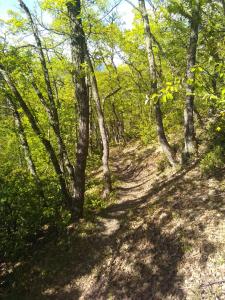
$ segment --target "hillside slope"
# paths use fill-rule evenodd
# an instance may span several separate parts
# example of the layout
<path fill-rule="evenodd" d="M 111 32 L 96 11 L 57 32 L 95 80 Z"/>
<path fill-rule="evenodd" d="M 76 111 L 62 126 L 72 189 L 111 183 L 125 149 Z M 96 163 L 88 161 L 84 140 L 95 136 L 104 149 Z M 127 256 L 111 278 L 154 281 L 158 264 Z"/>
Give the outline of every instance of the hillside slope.
<path fill-rule="evenodd" d="M 111 153 L 112 160 L 111 164 L 117 180 L 116 195 L 116 201 L 97 214 L 93 221 L 83 222 L 78 226 L 68 228 L 69 234 L 61 236 L 42 246 L 26 261 L 17 265 L 12 274 L 14 282 L 13 288 L 2 299 L 9 299 L 113 299 L 225 299 L 225 224 L 224 220 L 225 210 L 225 169 L 215 178 L 206 179 L 201 176 L 198 165 L 198 161 L 193 162 L 188 168 L 177 171 L 168 168 L 164 171 L 159 170 L 161 155 L 159 151 L 152 148 L 143 148 L 136 144 L 124 149 L 113 149 Z"/>

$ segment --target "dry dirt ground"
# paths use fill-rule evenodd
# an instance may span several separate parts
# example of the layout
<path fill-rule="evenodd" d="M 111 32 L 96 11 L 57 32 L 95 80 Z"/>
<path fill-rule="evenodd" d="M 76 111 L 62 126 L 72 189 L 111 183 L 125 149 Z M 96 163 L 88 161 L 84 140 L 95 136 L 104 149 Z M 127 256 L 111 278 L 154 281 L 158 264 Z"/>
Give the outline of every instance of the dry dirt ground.
<path fill-rule="evenodd" d="M 153 148 L 143 149 L 137 144 L 125 149 L 113 149 L 111 155 L 113 172 L 117 177 L 116 200 L 102 211 L 91 221 L 83 221 L 75 230 L 71 227 L 68 234 L 44 245 L 33 254 L 27 261 L 16 265 L 12 273 L 12 277 L 17 278 L 8 294 L 2 299 L 30 299 L 34 300 L 51 299 L 59 300 L 92 299 L 135 299 L 157 300 L 170 299 L 178 300 L 185 299 L 193 300 L 202 299 L 225 299 L 225 179 L 225 168 L 217 176 L 206 179 L 201 176 L 197 160 L 188 167 L 178 171 L 169 169 L 159 172 L 158 167 L 161 154 Z"/>

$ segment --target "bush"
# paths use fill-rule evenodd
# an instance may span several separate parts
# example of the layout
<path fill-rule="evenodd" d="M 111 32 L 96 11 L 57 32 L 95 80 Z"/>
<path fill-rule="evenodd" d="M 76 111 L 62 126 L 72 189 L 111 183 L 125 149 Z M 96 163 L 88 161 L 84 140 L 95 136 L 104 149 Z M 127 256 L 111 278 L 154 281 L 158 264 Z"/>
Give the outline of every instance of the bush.
<path fill-rule="evenodd" d="M 28 248 L 36 239 L 37 234 L 41 232 L 44 225 L 62 226 L 68 219 L 66 212 L 62 207 L 61 203 L 61 199 L 56 182 L 53 178 L 47 180 L 43 180 L 43 186 L 45 193 L 45 200 L 41 197 L 33 178 L 27 175 L 21 168 L 7 174 L 0 174 L 0 226 L 0 257 L 6 260 L 13 260 L 25 254 Z"/>
<path fill-rule="evenodd" d="M 211 143 L 209 144 L 216 146 L 214 145 L 219 145 L 224 148 L 225 148 L 225 113 L 223 112 L 222 111 L 218 117 L 209 125 L 208 131 Z"/>
<path fill-rule="evenodd" d="M 212 175 L 218 170 L 223 167 L 224 167 L 225 160 L 224 157 L 224 151 L 222 146 L 218 145 L 217 145 L 209 152 L 206 155 L 201 161 L 200 164 L 200 169 L 202 174 L 207 176 Z"/>
<path fill-rule="evenodd" d="M 102 199 L 101 195 L 103 186 L 100 184 L 94 181 L 90 182 L 89 181 L 88 189 L 86 192 L 85 196 L 84 211 L 86 216 L 90 215 L 94 211 L 98 211 L 105 207 L 106 205 L 106 203 L 104 199 Z"/>
<path fill-rule="evenodd" d="M 167 158 L 165 157 L 167 156 L 163 156 L 157 163 L 157 171 L 161 173 L 161 172 L 165 171 L 166 168 L 170 166 L 170 165 Z"/>

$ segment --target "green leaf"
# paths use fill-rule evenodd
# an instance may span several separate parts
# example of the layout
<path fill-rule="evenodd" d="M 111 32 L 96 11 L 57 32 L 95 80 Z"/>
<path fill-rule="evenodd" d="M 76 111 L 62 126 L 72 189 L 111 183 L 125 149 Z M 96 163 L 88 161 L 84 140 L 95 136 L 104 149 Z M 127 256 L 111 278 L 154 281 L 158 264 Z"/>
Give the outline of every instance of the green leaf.
<path fill-rule="evenodd" d="M 166 95 L 164 95 L 161 97 L 161 101 L 164 103 L 168 102 L 167 101 L 167 99 Z"/>
<path fill-rule="evenodd" d="M 156 93 L 154 93 L 153 95 L 152 93 L 151 99 L 154 99 L 160 96 Z"/>
<path fill-rule="evenodd" d="M 167 99 L 169 100 L 173 100 L 173 95 L 171 93 L 167 93 L 166 96 Z"/>
<path fill-rule="evenodd" d="M 191 85 L 192 83 L 193 85 L 194 79 L 189 78 L 187 81 L 187 84 Z"/>

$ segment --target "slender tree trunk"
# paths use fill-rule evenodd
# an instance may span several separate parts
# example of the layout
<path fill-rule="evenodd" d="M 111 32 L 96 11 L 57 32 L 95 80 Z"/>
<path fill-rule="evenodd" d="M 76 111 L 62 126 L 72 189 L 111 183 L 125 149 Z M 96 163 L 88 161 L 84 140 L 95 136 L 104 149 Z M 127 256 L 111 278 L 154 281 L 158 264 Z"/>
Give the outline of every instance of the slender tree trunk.
<path fill-rule="evenodd" d="M 145 4 L 145 0 L 139 0 L 139 6 L 143 21 L 145 34 L 145 40 L 146 48 L 148 59 L 149 67 L 149 71 L 151 83 L 151 93 L 153 94 L 157 94 L 158 87 L 157 76 L 157 71 L 154 53 L 153 50 L 153 37 L 151 32 L 149 20 Z M 175 166 L 176 164 L 175 154 L 166 137 L 163 122 L 160 101 L 159 97 L 157 101 L 155 104 L 155 113 L 157 128 L 157 132 L 159 141 L 163 151 L 167 157 L 169 161 L 172 166 Z"/>
<path fill-rule="evenodd" d="M 92 99 L 93 98 L 92 95 L 92 89 L 90 87 L 90 83 L 88 83 L 89 91 L 89 151 L 91 155 L 93 153 L 94 145 L 93 143 L 94 139 L 94 118 L 93 114 Z"/>
<path fill-rule="evenodd" d="M 53 147 L 49 140 L 46 139 L 37 122 L 34 116 L 31 112 L 29 108 L 24 100 L 7 71 L 6 71 L 2 65 L 0 65 L 0 73 L 9 87 L 16 100 L 17 100 L 27 117 L 32 128 L 34 132 L 39 138 L 45 148 L 47 153 L 48 153 L 54 168 L 56 174 L 57 174 L 61 190 L 66 206 L 69 207 L 71 206 L 71 198 L 68 190 L 67 189 L 66 182 L 60 167 L 60 165 L 56 155 Z"/>
<path fill-rule="evenodd" d="M 186 95 L 184 115 L 184 127 L 185 145 L 184 152 L 186 159 L 190 157 L 196 150 L 196 145 L 197 147 L 196 141 L 194 121 L 194 96 L 195 88 L 194 84 L 195 78 L 195 74 L 192 69 L 196 63 L 196 57 L 198 40 L 199 22 L 199 11 L 200 9 L 198 0 L 193 5 L 192 13 L 192 17 L 190 21 L 190 37 L 188 50 L 187 57 L 187 66 L 186 77 L 187 81 L 186 88 Z"/>
<path fill-rule="evenodd" d="M 85 191 L 85 178 L 86 162 L 88 153 L 89 139 L 89 103 L 88 88 L 85 81 L 84 68 L 86 49 L 87 49 L 84 31 L 83 30 L 81 16 L 80 17 L 81 9 L 81 5 L 80 0 L 75 1 L 71 1 L 67 2 L 67 6 L 68 12 L 70 18 L 71 34 L 71 45 L 73 65 L 74 66 L 73 73 L 73 78 L 75 89 L 75 94 L 78 105 L 78 111 L 79 117 L 76 159 L 75 176 L 75 187 L 73 197 L 73 206 L 74 212 L 73 217 L 74 219 L 81 218 L 83 215 L 84 195 Z"/>
<path fill-rule="evenodd" d="M 11 96 L 7 96 L 7 99 L 8 103 L 12 110 L 15 123 L 20 141 L 24 154 L 25 159 L 27 164 L 27 167 L 29 172 L 33 177 L 36 183 L 38 190 L 39 195 L 44 199 L 45 198 L 40 179 L 37 173 L 36 167 L 33 160 L 30 149 L 21 119 L 20 115 L 14 102 Z"/>
<path fill-rule="evenodd" d="M 163 129 L 163 125 L 162 114 L 159 100 L 158 100 L 155 105 L 155 111 L 157 127 L 158 138 L 164 153 L 165 153 L 169 162 L 172 166 L 176 165 L 175 153 L 172 150 L 165 135 L 165 133 Z"/>
<path fill-rule="evenodd" d="M 66 148 L 61 133 L 58 113 L 54 98 L 54 95 L 51 83 L 49 72 L 46 61 L 42 46 L 42 44 L 37 27 L 27 6 L 26 6 L 22 0 L 19 0 L 19 4 L 24 11 L 28 18 L 33 34 L 35 41 L 36 41 L 37 49 L 43 73 L 45 83 L 48 97 L 48 101 L 46 100 L 36 84 L 34 80 L 32 80 L 32 84 L 35 91 L 46 111 L 51 125 L 54 131 L 57 141 L 59 151 L 60 161 L 62 172 L 64 172 L 64 164 L 66 168 L 70 178 L 70 184 L 72 185 L 72 189 L 74 189 L 74 170 L 72 165 L 69 160 Z"/>
<path fill-rule="evenodd" d="M 103 193 L 103 198 L 107 198 L 110 193 L 112 190 L 111 177 L 109 165 L 109 146 L 105 122 L 104 114 L 102 109 L 101 100 L 99 94 L 97 82 L 92 62 L 89 55 L 88 50 L 87 51 L 87 60 L 90 71 L 90 80 L 92 92 L 93 97 L 96 105 L 97 111 L 99 128 L 102 142 L 103 151 L 102 155 L 103 177 L 103 182 L 104 186 Z"/>
<path fill-rule="evenodd" d="M 24 156 L 27 163 L 27 167 L 30 174 L 35 178 L 36 182 L 40 182 L 39 178 L 38 177 L 35 165 L 32 158 L 30 150 L 22 122 L 18 111 L 12 99 L 8 96 L 7 99 L 9 105 L 12 110 L 14 119 L 18 134 L 21 144 L 22 148 L 24 152 Z"/>
<path fill-rule="evenodd" d="M 69 175 L 71 187 L 73 191 L 74 181 L 74 170 L 72 165 L 69 160 L 67 152 L 66 147 L 62 138 L 61 131 L 60 132 L 59 121 L 55 121 L 59 118 L 55 119 L 49 106 L 46 99 L 45 98 L 38 87 L 34 80 L 32 80 L 31 83 L 39 99 L 46 111 L 50 122 L 51 127 L 52 127 L 54 132 L 57 139 L 59 152 L 60 162 L 61 169 L 63 173 L 65 173 L 64 169 L 65 171 L 64 165 Z"/>
<path fill-rule="evenodd" d="M 113 121 L 114 121 L 114 126 L 113 124 L 114 130 L 113 129 L 114 134 L 114 138 L 116 142 L 116 143 L 120 143 L 121 141 L 125 141 L 124 134 L 123 120 L 120 118 L 116 109 L 115 103 L 110 100 L 109 100 L 112 110 L 112 112 L 114 116 L 115 117 Z"/>

